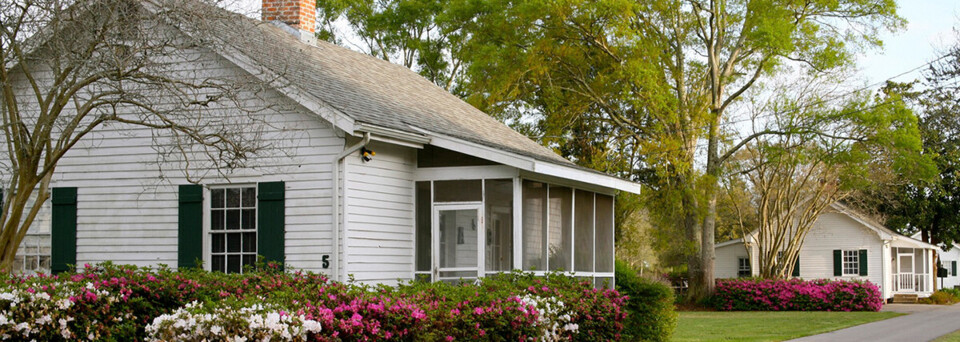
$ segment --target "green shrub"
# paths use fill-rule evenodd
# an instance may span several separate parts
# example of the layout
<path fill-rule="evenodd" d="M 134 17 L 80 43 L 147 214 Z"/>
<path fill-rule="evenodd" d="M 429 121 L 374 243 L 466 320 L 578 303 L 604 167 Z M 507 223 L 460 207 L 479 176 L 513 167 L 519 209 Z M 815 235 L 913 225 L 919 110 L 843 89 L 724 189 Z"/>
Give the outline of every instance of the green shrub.
<path fill-rule="evenodd" d="M 939 290 L 949 294 L 950 294 L 959 299 L 960 299 L 960 289 L 954 288 L 945 288 Z"/>
<path fill-rule="evenodd" d="M 635 271 L 624 262 L 616 261 L 616 287 L 620 293 L 629 297 L 625 306 L 628 313 L 625 323 L 624 334 L 624 340 L 641 341 L 668 341 L 677 325 L 678 315 L 674 306 L 674 294 L 672 289 L 665 284 L 637 276 Z"/>
<path fill-rule="evenodd" d="M 938 290 L 929 297 L 921 300 L 922 303 L 942 305 L 950 304 L 954 304 L 960 302 L 960 298 L 957 297 L 954 293 L 955 291 L 942 290 Z"/>

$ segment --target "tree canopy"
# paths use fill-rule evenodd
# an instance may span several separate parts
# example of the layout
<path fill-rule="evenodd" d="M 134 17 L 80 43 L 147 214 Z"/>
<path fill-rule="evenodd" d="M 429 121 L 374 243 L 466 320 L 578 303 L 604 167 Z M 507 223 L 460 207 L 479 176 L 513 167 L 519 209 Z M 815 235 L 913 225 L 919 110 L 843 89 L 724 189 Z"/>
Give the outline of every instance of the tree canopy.
<path fill-rule="evenodd" d="M 683 233 L 695 298 L 713 291 L 713 248 L 722 175 L 731 156 L 757 138 L 777 132 L 760 131 L 740 136 L 730 110 L 740 103 L 744 93 L 767 80 L 796 73 L 833 73 L 852 64 L 853 56 L 863 49 L 879 46 L 879 31 L 897 29 L 903 24 L 893 0 L 845 0 L 786 2 L 767 0 L 678 0 L 668 1 L 580 0 L 558 1 L 458 0 L 447 2 L 435 18 L 445 18 L 444 25 L 436 25 L 439 36 L 456 32 L 455 44 L 448 45 L 443 55 L 459 62 L 456 93 L 479 108 L 511 124 L 578 163 L 645 183 L 651 189 L 645 202 L 655 226 Z M 354 3 L 355 8 L 375 8 L 378 14 L 415 0 L 383 0 Z M 362 25 L 352 24 L 353 33 L 372 43 L 383 40 L 366 30 L 375 21 L 359 19 Z M 369 51 L 374 54 L 385 50 L 378 47 Z M 417 36 L 395 29 L 406 37 Z"/>

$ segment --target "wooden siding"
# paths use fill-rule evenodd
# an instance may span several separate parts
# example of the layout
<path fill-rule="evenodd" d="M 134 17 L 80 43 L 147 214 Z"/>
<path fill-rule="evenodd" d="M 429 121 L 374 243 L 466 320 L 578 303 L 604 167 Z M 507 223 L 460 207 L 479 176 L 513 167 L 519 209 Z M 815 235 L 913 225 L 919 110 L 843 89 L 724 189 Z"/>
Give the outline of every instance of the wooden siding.
<path fill-rule="evenodd" d="M 848 280 L 855 279 L 870 281 L 882 289 L 884 283 L 883 277 L 886 272 L 883 271 L 883 244 L 877 233 L 844 214 L 833 212 L 827 212 L 820 216 L 806 238 L 800 254 L 800 272 L 801 278 L 808 279 L 825 278 L 844 279 Z M 835 277 L 833 271 L 833 250 L 867 250 L 868 270 L 868 276 L 851 276 Z"/>
<path fill-rule="evenodd" d="M 359 151 L 344 158 L 345 189 L 345 236 L 346 274 L 353 275 L 357 282 L 395 284 L 398 279 L 409 280 L 413 278 L 415 245 L 414 238 L 414 173 L 416 165 L 416 149 L 378 142 L 371 142 L 366 147 L 376 153 L 369 162 L 362 162 Z M 347 141 L 352 145 L 356 141 Z"/>
<path fill-rule="evenodd" d="M 743 257 L 748 257 L 747 252 L 742 242 L 738 242 L 715 249 L 715 278 L 737 278 L 739 265 L 738 262 L 738 258 Z"/>
<path fill-rule="evenodd" d="M 939 256 L 942 267 L 946 268 L 948 273 L 948 277 L 941 278 L 937 277 L 936 279 L 937 288 L 954 288 L 960 286 L 960 276 L 954 275 L 952 272 L 952 262 L 958 262 L 958 273 L 960 273 L 960 247 L 954 245 L 949 251 L 945 251 L 941 248 L 937 248 L 936 252 Z M 940 283 L 942 278 L 942 284 Z"/>
<path fill-rule="evenodd" d="M 142 266 L 177 265 L 177 185 L 188 183 L 182 171 L 184 164 L 176 161 L 158 162 L 157 146 L 170 143 L 164 139 L 156 140 L 151 130 L 127 125 L 111 124 L 97 129 L 65 155 L 59 165 L 53 179 L 53 187 L 78 186 L 77 264 L 109 261 Z M 271 145 L 269 149 L 249 160 L 250 168 L 234 170 L 227 179 L 208 168 L 199 167 L 191 170 L 206 173 L 200 182 L 206 185 L 286 181 L 285 230 L 286 262 L 293 268 L 321 272 L 321 255 L 331 253 L 331 164 L 336 154 L 343 150 L 344 142 L 330 125 L 275 91 L 243 94 L 245 103 L 252 108 L 263 108 L 265 103 L 275 105 L 254 115 L 267 124 L 263 131 L 263 141 Z M 243 73 L 241 69 L 207 50 L 199 49 L 187 61 L 173 61 L 183 74 L 229 76 Z M 212 106 L 203 111 L 205 119 L 238 115 L 235 110 Z M 32 97 L 24 96 L 21 101 L 29 101 Z M 49 231 L 48 226 L 37 229 Z"/>

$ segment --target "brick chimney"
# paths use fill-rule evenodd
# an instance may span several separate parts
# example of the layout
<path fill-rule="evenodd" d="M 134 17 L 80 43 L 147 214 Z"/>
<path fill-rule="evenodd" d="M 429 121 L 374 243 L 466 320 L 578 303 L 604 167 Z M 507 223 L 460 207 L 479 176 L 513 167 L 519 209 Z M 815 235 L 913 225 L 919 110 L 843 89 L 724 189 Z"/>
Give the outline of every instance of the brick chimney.
<path fill-rule="evenodd" d="M 315 33 L 316 9 L 316 0 L 262 0 L 262 5 L 261 12 L 263 21 L 280 21 L 290 26 L 295 29 L 311 33 Z"/>

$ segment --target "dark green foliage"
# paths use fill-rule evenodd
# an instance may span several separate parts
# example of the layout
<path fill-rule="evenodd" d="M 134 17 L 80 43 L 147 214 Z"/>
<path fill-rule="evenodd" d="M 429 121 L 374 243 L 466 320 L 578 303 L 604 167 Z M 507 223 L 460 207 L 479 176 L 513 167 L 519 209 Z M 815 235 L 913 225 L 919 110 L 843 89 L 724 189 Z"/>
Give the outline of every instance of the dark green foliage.
<path fill-rule="evenodd" d="M 672 289 L 664 284 L 637 276 L 636 272 L 625 263 L 618 260 L 616 264 L 616 288 L 620 293 L 629 297 L 625 306 L 628 313 L 625 323 L 624 339 L 630 341 L 669 341 L 676 327 L 678 320 L 678 315 L 674 306 L 674 294 Z"/>

